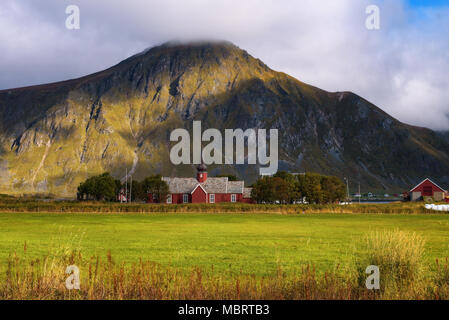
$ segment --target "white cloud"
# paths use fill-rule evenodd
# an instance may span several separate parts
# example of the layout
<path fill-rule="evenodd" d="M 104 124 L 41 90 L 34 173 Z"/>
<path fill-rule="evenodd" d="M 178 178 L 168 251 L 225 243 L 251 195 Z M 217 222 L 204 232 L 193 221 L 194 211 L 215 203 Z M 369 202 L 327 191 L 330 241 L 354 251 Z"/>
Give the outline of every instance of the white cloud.
<path fill-rule="evenodd" d="M 265 62 L 274 69 L 286 72 L 301 80 L 330 91 L 352 91 L 368 99 L 401 121 L 439 129 L 449 129 L 449 95 L 448 91 L 449 53 L 449 8 L 428 9 L 418 15 L 401 1 L 333 0 L 314 1 L 310 0 L 239 0 L 192 0 L 188 1 L 170 0 L 151 1 L 137 0 L 120 1 L 104 0 L 54 1 L 2 0 L 0 7 L 0 88 L 20 86 L 77 77 L 106 68 L 148 46 L 174 39 L 225 39 L 233 42 Z M 372 3 L 379 5 L 381 10 L 381 31 L 370 31 L 365 28 L 365 7 Z M 70 4 L 77 4 L 81 10 L 81 31 L 65 30 L 65 7 Z"/>

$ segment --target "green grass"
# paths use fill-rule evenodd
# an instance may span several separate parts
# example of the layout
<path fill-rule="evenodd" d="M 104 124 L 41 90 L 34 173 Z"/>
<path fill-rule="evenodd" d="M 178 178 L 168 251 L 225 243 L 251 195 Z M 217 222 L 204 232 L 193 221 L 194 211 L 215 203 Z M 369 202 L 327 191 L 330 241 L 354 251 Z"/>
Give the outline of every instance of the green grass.
<path fill-rule="evenodd" d="M 133 263 L 140 260 L 152 261 L 165 266 L 172 266 L 189 272 L 195 266 L 221 274 L 228 271 L 262 276 L 272 274 L 280 267 L 285 271 L 296 270 L 307 264 L 315 265 L 321 271 L 330 270 L 337 265 L 348 266 L 359 241 L 371 231 L 396 229 L 415 232 L 426 240 L 424 255 L 425 262 L 434 266 L 435 259 L 449 257 L 449 215 L 386 215 L 332 214 L 300 215 L 250 214 L 82 214 L 58 213 L 0 213 L 0 269 L 5 265 L 9 254 L 13 252 L 23 254 L 26 241 L 26 258 L 39 258 L 58 247 L 79 247 L 84 257 L 98 255 L 105 257 L 109 251 L 117 262 Z"/>

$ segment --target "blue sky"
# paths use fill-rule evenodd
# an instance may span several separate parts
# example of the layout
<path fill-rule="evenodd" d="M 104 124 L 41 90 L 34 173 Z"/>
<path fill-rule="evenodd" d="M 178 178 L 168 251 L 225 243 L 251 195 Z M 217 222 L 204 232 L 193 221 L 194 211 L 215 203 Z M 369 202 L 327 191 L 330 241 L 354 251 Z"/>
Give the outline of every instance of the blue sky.
<path fill-rule="evenodd" d="M 407 0 L 411 7 L 436 7 L 449 6 L 449 0 Z"/>

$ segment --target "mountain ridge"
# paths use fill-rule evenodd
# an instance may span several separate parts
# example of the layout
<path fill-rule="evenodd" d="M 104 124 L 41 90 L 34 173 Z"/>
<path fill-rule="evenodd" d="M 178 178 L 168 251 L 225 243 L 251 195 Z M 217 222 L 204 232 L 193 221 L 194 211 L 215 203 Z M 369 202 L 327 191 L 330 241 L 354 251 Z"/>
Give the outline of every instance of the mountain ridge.
<path fill-rule="evenodd" d="M 280 133 L 280 169 L 297 172 L 310 171 L 349 177 L 351 181 L 361 181 L 363 188 L 374 190 L 400 190 L 428 176 L 444 184 L 448 183 L 449 145 L 444 137 L 429 129 L 407 125 L 390 116 L 381 109 L 351 92 L 328 92 L 302 82 L 282 72 L 277 72 L 231 43 L 219 42 L 172 43 L 154 47 L 132 56 L 110 68 L 84 77 L 43 85 L 0 90 L 0 191 L 11 193 L 43 192 L 66 196 L 73 195 L 79 182 L 91 175 L 109 171 L 118 178 L 122 178 L 127 167 L 136 180 L 149 174 L 192 176 L 195 166 L 174 166 L 169 163 L 169 133 L 176 128 L 191 128 L 192 120 L 201 120 L 204 130 L 208 128 L 278 128 Z M 258 168 L 246 165 L 230 166 L 211 166 L 211 174 L 228 173 L 236 174 L 250 183 L 256 179 Z"/>

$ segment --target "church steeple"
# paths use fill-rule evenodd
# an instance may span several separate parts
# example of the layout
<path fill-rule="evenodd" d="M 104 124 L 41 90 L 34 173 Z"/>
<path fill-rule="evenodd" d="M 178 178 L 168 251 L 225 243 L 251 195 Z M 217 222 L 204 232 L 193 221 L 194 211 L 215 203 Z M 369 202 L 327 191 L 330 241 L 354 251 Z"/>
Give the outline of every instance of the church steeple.
<path fill-rule="evenodd" d="M 201 163 L 197 168 L 197 181 L 201 183 L 205 183 L 207 179 L 207 166 L 203 163 Z"/>

